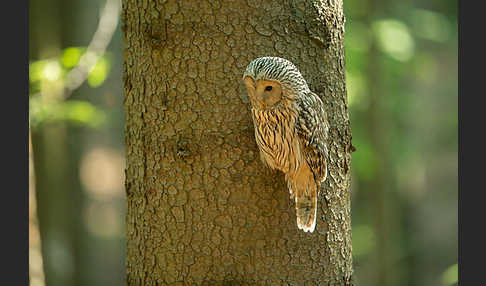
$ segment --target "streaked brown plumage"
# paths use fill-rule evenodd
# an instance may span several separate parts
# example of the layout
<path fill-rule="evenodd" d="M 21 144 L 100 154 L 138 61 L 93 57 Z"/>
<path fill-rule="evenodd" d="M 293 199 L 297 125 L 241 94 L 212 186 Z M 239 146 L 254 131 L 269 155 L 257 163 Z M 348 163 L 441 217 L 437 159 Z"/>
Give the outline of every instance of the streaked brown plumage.
<path fill-rule="evenodd" d="M 271 168 L 281 170 L 285 175 L 291 197 L 295 199 L 297 223 L 298 228 L 307 231 L 313 232 L 316 224 L 317 200 L 321 183 L 327 178 L 327 151 L 326 142 L 328 130 L 327 118 L 320 98 L 308 88 L 307 83 L 298 70 L 290 61 L 276 57 L 262 57 L 254 60 L 248 65 L 244 73 L 243 77 L 251 104 L 252 115 L 255 131 L 255 138 L 260 151 L 262 161 Z"/>

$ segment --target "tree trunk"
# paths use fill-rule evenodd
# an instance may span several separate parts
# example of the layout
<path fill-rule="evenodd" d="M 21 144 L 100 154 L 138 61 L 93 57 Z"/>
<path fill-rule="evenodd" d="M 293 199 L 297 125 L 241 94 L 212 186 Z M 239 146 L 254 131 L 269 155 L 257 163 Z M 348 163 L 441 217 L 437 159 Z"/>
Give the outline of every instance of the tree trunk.
<path fill-rule="evenodd" d="M 124 47 L 124 81 L 126 122 L 127 262 L 127 284 L 132 285 L 178 285 L 187 284 L 210 285 L 350 285 L 352 273 L 350 191 L 351 136 L 347 107 L 343 47 L 344 19 L 341 1 L 123 1 L 122 24 Z M 328 145 L 330 153 L 329 173 L 320 195 L 316 230 L 312 234 L 297 230 L 294 203 L 290 200 L 283 174 L 270 172 L 260 161 L 242 75 L 247 64 L 259 56 L 280 56 L 292 61 L 301 71 L 311 89 L 319 95 L 325 104 L 331 128 Z"/>
<path fill-rule="evenodd" d="M 37 214 L 37 207 L 34 164 L 32 142 L 30 126 L 29 127 L 29 285 L 41 286 L 45 286 L 44 266 L 42 254 L 41 239 Z"/>

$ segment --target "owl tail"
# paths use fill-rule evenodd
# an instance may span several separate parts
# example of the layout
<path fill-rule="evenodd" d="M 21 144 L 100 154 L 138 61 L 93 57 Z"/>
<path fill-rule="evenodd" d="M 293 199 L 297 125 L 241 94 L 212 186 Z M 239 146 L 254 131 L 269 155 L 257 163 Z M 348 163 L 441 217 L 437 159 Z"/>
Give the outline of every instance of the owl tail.
<path fill-rule="evenodd" d="M 303 164 L 296 173 L 295 175 L 290 178 L 289 187 L 293 196 L 295 197 L 295 201 L 297 224 L 298 228 L 306 232 L 313 232 L 316 226 L 317 202 L 317 186 L 312 172 L 306 164 Z"/>
<path fill-rule="evenodd" d="M 312 197 L 296 198 L 296 210 L 297 224 L 298 228 L 305 232 L 309 232 L 307 231 L 313 232 L 315 228 L 316 224 L 317 202 L 317 196 Z"/>

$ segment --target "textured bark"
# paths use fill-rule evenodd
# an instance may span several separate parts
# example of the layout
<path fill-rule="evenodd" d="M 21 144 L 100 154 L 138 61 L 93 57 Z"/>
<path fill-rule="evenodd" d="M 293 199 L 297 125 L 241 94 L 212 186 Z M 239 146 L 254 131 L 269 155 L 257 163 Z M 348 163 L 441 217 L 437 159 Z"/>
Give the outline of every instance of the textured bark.
<path fill-rule="evenodd" d="M 127 284 L 135 285 L 350 285 L 352 272 L 350 201 L 350 160 L 351 136 L 347 107 L 343 47 L 344 19 L 341 1 L 133 1 L 124 0 L 122 15 L 124 50 L 124 81 L 126 124 L 127 260 Z M 294 203 L 290 200 L 283 175 L 266 170 L 259 157 L 245 88 L 241 78 L 246 65 L 259 56 L 279 56 L 289 59 L 300 69 L 312 90 L 318 94 L 326 105 L 331 128 L 329 140 L 330 159 L 329 174 L 320 196 L 316 231 L 311 234 L 297 230 Z"/>

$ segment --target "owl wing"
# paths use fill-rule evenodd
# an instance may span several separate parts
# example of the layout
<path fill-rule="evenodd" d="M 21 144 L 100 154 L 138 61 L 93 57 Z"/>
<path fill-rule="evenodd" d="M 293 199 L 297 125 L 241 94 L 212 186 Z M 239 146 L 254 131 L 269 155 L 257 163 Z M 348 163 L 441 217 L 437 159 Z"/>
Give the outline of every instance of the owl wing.
<path fill-rule="evenodd" d="M 309 92 L 302 97 L 297 102 L 299 113 L 298 119 L 296 123 L 296 127 L 300 140 L 304 157 L 314 175 L 315 180 L 319 184 L 325 180 L 327 176 L 327 159 L 328 153 L 326 141 L 329 128 L 326 114 L 324 109 L 324 105 L 320 98 L 313 92 Z"/>

